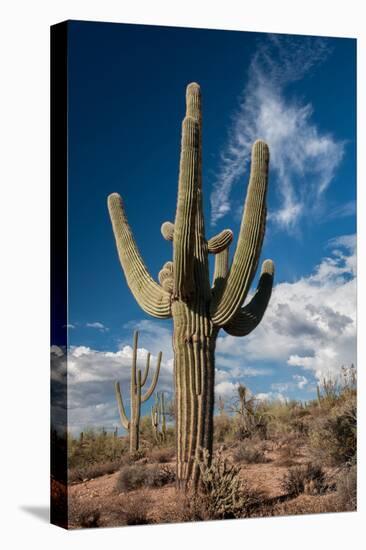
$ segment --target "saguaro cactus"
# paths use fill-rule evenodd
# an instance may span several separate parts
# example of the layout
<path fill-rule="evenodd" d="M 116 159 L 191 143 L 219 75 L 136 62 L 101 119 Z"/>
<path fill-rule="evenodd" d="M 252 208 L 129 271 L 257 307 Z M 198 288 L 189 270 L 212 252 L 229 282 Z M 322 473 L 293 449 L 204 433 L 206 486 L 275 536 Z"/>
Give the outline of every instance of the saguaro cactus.
<path fill-rule="evenodd" d="M 173 242 L 173 262 L 168 261 L 159 273 L 159 284 L 152 279 L 141 257 L 129 226 L 121 197 L 115 192 L 108 197 L 108 204 L 119 257 L 129 287 L 144 312 L 161 319 L 173 318 L 173 337 L 177 448 L 177 478 L 179 486 L 185 487 L 190 479 L 197 481 L 199 474 L 198 460 L 202 449 L 212 455 L 214 394 L 214 354 L 216 338 L 221 327 L 232 336 L 248 335 L 262 319 L 271 295 L 275 267 L 271 260 L 264 261 L 256 293 L 247 305 L 243 305 L 256 271 L 265 230 L 269 153 L 267 145 L 262 141 L 256 141 L 252 149 L 251 171 L 244 211 L 237 246 L 230 268 L 228 264 L 229 248 L 233 235 L 228 229 L 206 241 L 202 205 L 201 150 L 201 96 L 199 84 L 190 83 L 186 91 L 186 115 L 183 121 L 177 205 L 175 223 L 164 222 L 161 229 L 164 238 Z M 212 288 L 210 284 L 208 253 L 215 255 L 215 269 Z"/>
<path fill-rule="evenodd" d="M 139 429 L 141 410 L 141 404 L 148 400 L 154 392 L 158 379 L 160 368 L 162 353 L 160 352 L 157 359 L 157 366 L 149 388 L 143 395 L 142 390 L 147 380 L 150 366 L 150 353 L 147 354 L 145 370 L 143 374 L 137 367 L 138 331 L 134 333 L 133 353 L 131 371 L 130 394 L 130 421 L 127 417 L 121 394 L 119 382 L 115 382 L 115 391 L 121 423 L 124 428 L 129 432 L 130 444 L 130 452 L 133 453 L 139 449 Z"/>
<path fill-rule="evenodd" d="M 155 403 L 151 409 L 151 417 L 152 425 L 156 441 L 158 445 L 166 441 L 166 418 L 165 403 L 164 392 L 155 394 Z"/>

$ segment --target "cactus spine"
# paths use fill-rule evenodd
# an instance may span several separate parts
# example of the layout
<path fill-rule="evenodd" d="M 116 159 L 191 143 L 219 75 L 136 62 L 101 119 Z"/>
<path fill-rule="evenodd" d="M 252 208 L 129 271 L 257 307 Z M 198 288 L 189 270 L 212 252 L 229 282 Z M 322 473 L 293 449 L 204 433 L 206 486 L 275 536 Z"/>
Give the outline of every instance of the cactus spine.
<path fill-rule="evenodd" d="M 199 476 L 199 463 L 202 450 L 212 457 L 214 394 L 214 354 L 217 335 L 221 327 L 232 336 L 248 335 L 262 319 L 271 295 L 275 267 L 270 259 L 264 262 L 256 293 L 248 305 L 243 305 L 256 271 L 265 231 L 269 153 L 267 145 L 262 141 L 255 141 L 252 152 L 251 171 L 243 217 L 235 253 L 230 268 L 228 250 L 233 237 L 231 230 L 225 230 L 206 241 L 202 204 L 201 145 L 201 96 L 199 84 L 190 83 L 186 91 L 186 116 L 183 120 L 177 206 L 175 222 L 165 222 L 161 229 L 163 237 L 173 243 L 173 261 L 166 262 L 159 274 L 159 284 L 150 276 L 138 250 L 128 223 L 121 197 L 115 192 L 108 197 L 108 205 L 118 252 L 128 285 L 141 308 L 147 313 L 161 319 L 173 318 L 173 336 L 176 419 L 177 473 L 178 486 L 185 487 L 191 479 L 195 486 Z M 215 255 L 215 272 L 212 288 L 209 281 L 208 253 Z"/>
<path fill-rule="evenodd" d="M 159 352 L 156 369 L 149 388 L 143 395 L 142 390 L 147 380 L 150 366 L 150 353 L 147 354 L 146 365 L 143 375 L 140 369 L 137 368 L 138 331 L 134 332 L 133 353 L 131 371 L 130 394 L 130 421 L 126 414 L 120 389 L 120 383 L 115 381 L 115 391 L 121 423 L 124 428 L 129 432 L 130 444 L 130 453 L 133 453 L 139 449 L 139 428 L 141 412 L 141 404 L 148 400 L 153 393 L 156 387 L 159 375 L 162 353 Z"/>

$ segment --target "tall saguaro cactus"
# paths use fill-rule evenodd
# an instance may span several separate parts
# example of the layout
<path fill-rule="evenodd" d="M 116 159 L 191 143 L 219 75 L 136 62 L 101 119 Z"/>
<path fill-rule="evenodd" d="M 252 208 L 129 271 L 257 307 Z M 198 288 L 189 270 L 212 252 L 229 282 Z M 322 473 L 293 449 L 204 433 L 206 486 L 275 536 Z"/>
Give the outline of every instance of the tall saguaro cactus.
<path fill-rule="evenodd" d="M 133 453 L 139 449 L 139 429 L 141 410 L 141 404 L 148 400 L 155 390 L 159 375 L 162 353 L 160 352 L 158 356 L 156 369 L 149 388 L 143 395 L 142 390 L 147 380 L 150 366 L 150 353 L 147 354 L 145 370 L 143 374 L 137 367 L 138 331 L 134 332 L 133 353 L 131 371 L 130 394 L 130 421 L 127 417 L 121 394 L 119 382 L 115 382 L 115 391 L 119 412 L 121 424 L 129 433 L 130 443 L 130 452 Z"/>
<path fill-rule="evenodd" d="M 213 440 L 214 381 L 215 368 L 214 357 L 216 338 L 221 327 L 232 336 L 248 335 L 261 321 L 270 298 L 275 268 L 271 260 L 264 261 L 256 293 L 247 305 L 243 305 L 256 271 L 265 231 L 269 153 L 267 145 L 262 141 L 256 141 L 252 149 L 251 171 L 244 211 L 236 250 L 229 268 L 229 247 L 234 234 L 228 229 L 206 241 L 202 205 L 201 148 L 201 96 L 199 84 L 190 83 L 186 91 L 186 115 L 183 121 L 177 205 L 175 223 L 164 222 L 161 229 L 164 238 L 173 242 L 173 261 L 166 262 L 159 274 L 159 284 L 152 279 L 141 257 L 129 226 L 121 197 L 115 192 L 108 197 L 108 205 L 119 256 L 129 287 L 144 312 L 161 319 L 173 318 L 173 336 L 177 447 L 177 478 L 179 487 L 185 487 L 190 480 L 197 481 L 199 475 L 198 460 L 202 449 L 211 456 Z M 215 270 L 211 288 L 209 277 L 208 254 L 215 254 Z"/>

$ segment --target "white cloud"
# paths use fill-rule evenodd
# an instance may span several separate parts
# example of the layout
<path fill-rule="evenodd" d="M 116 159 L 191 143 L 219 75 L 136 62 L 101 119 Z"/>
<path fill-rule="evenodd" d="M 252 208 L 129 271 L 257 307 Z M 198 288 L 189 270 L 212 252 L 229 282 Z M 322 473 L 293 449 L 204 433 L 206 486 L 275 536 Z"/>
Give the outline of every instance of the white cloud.
<path fill-rule="evenodd" d="M 223 398 L 232 398 L 235 394 L 237 390 L 238 386 L 238 383 L 235 383 L 227 381 L 223 381 L 215 385 L 215 396 L 217 397 L 219 396 Z"/>
<path fill-rule="evenodd" d="M 268 309 L 260 325 L 251 334 L 244 338 L 237 338 L 226 335 L 220 335 L 217 344 L 217 352 L 229 365 L 231 357 L 235 363 L 237 357 L 241 357 L 242 366 L 253 365 L 255 361 L 269 365 L 279 363 L 308 370 L 319 379 L 325 375 L 332 374 L 337 375 L 342 365 L 349 365 L 356 362 L 356 317 L 355 240 L 353 236 L 344 236 L 329 243 L 332 248 L 330 255 L 322 260 L 313 273 L 293 283 L 284 282 L 275 286 Z M 300 385 L 305 380 L 295 379 Z"/>
<path fill-rule="evenodd" d="M 114 382 L 118 380 L 121 386 L 121 390 L 128 415 L 129 403 L 129 389 L 133 349 L 130 344 L 122 344 L 120 349 L 116 351 L 101 351 L 84 346 L 74 346 L 69 349 L 67 361 L 62 350 L 55 346 L 51 349 L 53 358 L 52 377 L 53 382 L 58 384 L 59 396 L 60 400 L 65 398 L 64 388 L 67 374 L 67 380 L 68 396 L 67 401 L 69 429 L 73 431 L 79 431 L 88 426 L 111 428 L 115 425 L 119 425 L 118 412 L 114 394 Z M 144 369 L 148 350 L 143 345 L 155 338 L 155 347 L 157 350 L 166 337 L 166 330 L 158 326 L 153 326 L 153 334 L 149 334 L 150 325 L 142 323 L 144 334 L 140 336 L 137 358 L 139 368 Z M 171 353 L 163 353 L 163 356 L 157 388 L 158 391 L 165 391 L 167 396 L 172 395 L 173 385 L 173 364 Z M 150 372 L 144 390 L 148 388 L 156 367 L 158 352 L 149 347 L 151 353 Z"/>
<path fill-rule="evenodd" d="M 86 323 L 86 327 L 89 328 L 94 328 L 99 330 L 102 332 L 110 331 L 108 330 L 110 329 L 103 324 L 104 323 L 98 322 L 92 322 L 90 323 Z"/>
<path fill-rule="evenodd" d="M 300 375 L 294 375 L 293 378 L 295 380 L 296 384 L 299 389 L 303 389 L 308 383 L 308 379 L 304 376 Z"/>
<path fill-rule="evenodd" d="M 280 392 L 260 392 L 255 395 L 255 398 L 260 401 L 279 401 L 284 404 L 287 400 L 285 396 Z"/>
<path fill-rule="evenodd" d="M 331 210 L 330 211 L 325 220 L 329 220 L 342 218 L 350 216 L 354 216 L 356 213 L 356 201 L 352 200 L 345 203 L 339 205 L 335 207 Z"/>
<path fill-rule="evenodd" d="M 338 141 L 329 133 L 322 133 L 312 119 L 313 109 L 311 105 L 288 99 L 285 91 L 288 84 L 303 78 L 312 67 L 323 60 L 327 52 L 327 43 L 324 39 L 305 37 L 298 38 L 269 35 L 267 45 L 260 46 L 250 66 L 247 85 L 243 92 L 239 108 L 230 127 L 226 146 L 222 154 L 221 163 L 211 198 L 212 225 L 233 209 L 230 196 L 233 185 L 243 177 L 248 164 L 252 145 L 256 139 L 263 139 L 269 144 L 271 159 L 270 163 L 279 202 L 278 208 L 270 214 L 270 219 L 284 229 L 295 229 L 302 216 L 309 211 L 315 212 L 322 204 L 322 197 L 333 178 L 344 153 L 344 143 Z"/>

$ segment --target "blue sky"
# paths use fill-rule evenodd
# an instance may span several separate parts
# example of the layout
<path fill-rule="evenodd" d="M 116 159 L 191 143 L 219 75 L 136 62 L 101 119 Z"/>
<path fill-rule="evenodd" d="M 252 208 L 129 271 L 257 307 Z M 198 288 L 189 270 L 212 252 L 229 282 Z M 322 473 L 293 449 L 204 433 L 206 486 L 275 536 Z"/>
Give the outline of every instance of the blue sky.
<path fill-rule="evenodd" d="M 356 44 L 355 40 L 147 26 L 73 22 L 69 23 L 69 225 L 69 422 L 75 431 L 89 424 L 111 426 L 118 422 L 113 393 L 113 379 L 120 378 L 124 393 L 127 389 L 133 329 L 140 328 L 140 358 L 148 348 L 154 355 L 162 348 L 164 355 L 160 389 L 172 390 L 171 321 L 162 322 L 146 317 L 127 288 L 117 257 L 105 200 L 115 190 L 123 196 L 129 221 L 146 264 L 154 278 L 171 255 L 171 246 L 160 234 L 161 223 L 174 218 L 176 200 L 181 120 L 184 115 L 185 86 L 192 81 L 200 82 L 203 99 L 203 176 L 206 229 L 208 237 L 229 226 L 237 236 L 248 177 L 248 157 L 253 140 L 261 137 L 269 143 L 271 156 L 267 230 L 261 258 L 271 257 L 276 265 L 276 282 L 271 303 L 261 326 L 247 338 L 233 338 L 220 331 L 217 347 L 216 393 L 230 401 L 238 382 L 244 383 L 261 398 L 313 399 L 317 379 L 328 373 L 336 375 L 341 365 L 355 361 L 355 193 L 355 62 Z"/>

